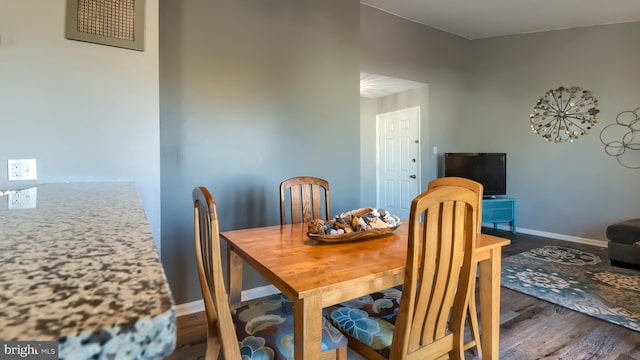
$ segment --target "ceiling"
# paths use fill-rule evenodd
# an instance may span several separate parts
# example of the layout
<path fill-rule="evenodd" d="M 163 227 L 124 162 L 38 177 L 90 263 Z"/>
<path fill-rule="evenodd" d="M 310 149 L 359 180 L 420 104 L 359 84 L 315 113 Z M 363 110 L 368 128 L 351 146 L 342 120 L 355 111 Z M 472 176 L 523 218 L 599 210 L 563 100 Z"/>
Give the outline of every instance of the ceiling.
<path fill-rule="evenodd" d="M 640 21 L 640 0 L 360 0 L 361 3 L 409 20 L 426 25 L 472 40 L 491 37 L 554 30 L 588 26 Z"/>
<path fill-rule="evenodd" d="M 411 89 L 420 87 L 426 85 L 426 84 L 418 82 L 372 74 L 361 72 L 360 75 L 360 96 L 362 97 L 374 99 L 405 91 Z"/>

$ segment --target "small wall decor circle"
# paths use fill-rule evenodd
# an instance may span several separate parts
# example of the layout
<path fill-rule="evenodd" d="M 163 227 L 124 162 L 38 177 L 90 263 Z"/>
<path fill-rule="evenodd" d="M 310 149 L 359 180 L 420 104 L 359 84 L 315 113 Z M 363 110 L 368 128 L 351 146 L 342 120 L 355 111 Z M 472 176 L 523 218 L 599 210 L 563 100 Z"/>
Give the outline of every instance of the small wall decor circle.
<path fill-rule="evenodd" d="M 615 123 L 605 126 L 600 133 L 600 140 L 605 146 L 605 150 L 606 154 L 616 157 L 618 163 L 625 167 L 633 169 L 640 169 L 640 139 L 640 106 L 634 110 L 630 111 L 622 111 L 617 115 Z"/>
<path fill-rule="evenodd" d="M 533 110 L 530 116 L 531 131 L 535 134 L 540 134 L 545 141 L 560 143 L 567 141 L 572 142 L 581 136 L 588 134 L 595 123 L 597 123 L 597 114 L 601 111 L 597 108 L 598 102 L 592 92 L 576 86 L 568 87 L 561 87 L 555 89 L 551 89 L 541 96 L 533 106 Z"/>

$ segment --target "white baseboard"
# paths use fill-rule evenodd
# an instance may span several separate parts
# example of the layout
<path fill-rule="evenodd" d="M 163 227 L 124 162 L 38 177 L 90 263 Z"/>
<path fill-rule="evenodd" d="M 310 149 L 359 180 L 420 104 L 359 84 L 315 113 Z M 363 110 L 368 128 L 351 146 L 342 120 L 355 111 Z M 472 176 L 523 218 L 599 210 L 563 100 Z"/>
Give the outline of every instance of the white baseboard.
<path fill-rule="evenodd" d="M 180 317 L 197 313 L 204 311 L 204 304 L 202 300 L 196 300 L 194 301 L 180 304 L 176 305 L 176 317 Z"/>
<path fill-rule="evenodd" d="M 242 291 L 241 297 L 241 301 L 248 301 L 266 296 L 281 293 L 275 286 L 271 285 L 267 285 L 265 286 L 259 287 Z M 204 304 L 202 300 L 197 300 L 190 302 L 176 305 L 176 317 L 188 315 L 204 311 Z"/>
<path fill-rule="evenodd" d="M 548 232 L 517 227 L 516 231 L 520 233 L 528 234 L 538 236 L 567 241 L 584 244 L 607 248 L 608 246 L 608 241 L 584 238 L 567 235 Z M 512 229 L 510 225 L 499 224 L 498 229 L 511 231 Z M 489 227 L 493 227 L 490 224 Z"/>

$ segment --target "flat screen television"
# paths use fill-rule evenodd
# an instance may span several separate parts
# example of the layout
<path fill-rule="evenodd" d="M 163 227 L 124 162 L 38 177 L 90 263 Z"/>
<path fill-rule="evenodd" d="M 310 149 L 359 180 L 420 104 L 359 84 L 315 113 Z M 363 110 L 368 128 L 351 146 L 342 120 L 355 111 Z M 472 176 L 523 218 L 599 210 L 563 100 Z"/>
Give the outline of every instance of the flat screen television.
<path fill-rule="evenodd" d="M 444 176 L 449 177 L 453 176 L 467 178 L 479 182 L 484 186 L 484 197 L 494 197 L 497 195 L 506 195 L 506 153 L 445 153 L 444 160 Z"/>

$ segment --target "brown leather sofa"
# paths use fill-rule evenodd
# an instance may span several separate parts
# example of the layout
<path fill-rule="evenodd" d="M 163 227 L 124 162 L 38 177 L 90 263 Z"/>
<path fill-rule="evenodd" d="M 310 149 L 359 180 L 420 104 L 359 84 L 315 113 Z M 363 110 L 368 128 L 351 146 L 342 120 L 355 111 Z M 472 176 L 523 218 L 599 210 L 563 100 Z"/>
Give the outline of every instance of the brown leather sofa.
<path fill-rule="evenodd" d="M 608 249 L 608 255 L 612 265 L 624 267 L 640 267 L 640 248 L 637 243 L 640 242 L 640 219 L 632 219 L 607 226 L 606 235 L 609 240 Z"/>

